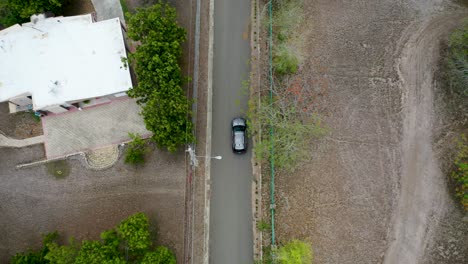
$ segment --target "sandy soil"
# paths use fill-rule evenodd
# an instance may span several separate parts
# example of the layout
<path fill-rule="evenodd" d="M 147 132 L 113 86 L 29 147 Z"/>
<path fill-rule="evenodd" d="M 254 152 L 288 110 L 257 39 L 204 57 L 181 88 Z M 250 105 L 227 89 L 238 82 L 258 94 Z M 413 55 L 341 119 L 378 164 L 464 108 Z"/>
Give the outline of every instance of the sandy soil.
<path fill-rule="evenodd" d="M 432 149 L 433 111 L 432 76 L 436 68 L 439 40 L 467 14 L 452 2 L 439 0 L 429 1 L 410 0 L 398 1 L 317 1 L 306 1 L 306 29 L 303 33 L 306 37 L 305 60 L 298 74 L 303 88 L 315 96 L 314 105 L 330 131 L 329 135 L 311 145 L 312 159 L 302 165 L 296 173 L 278 175 L 277 180 L 277 236 L 280 243 L 293 238 L 305 239 L 312 243 L 315 253 L 315 263 L 431 263 L 438 254 L 434 236 L 446 233 L 451 235 L 454 249 L 447 258 L 440 257 L 440 263 L 457 263 L 453 260 L 468 258 L 468 251 L 463 242 L 468 236 L 468 229 L 464 229 L 458 213 L 456 229 L 451 230 L 451 224 L 443 225 L 441 221 L 456 210 L 447 192 L 445 182 Z"/>

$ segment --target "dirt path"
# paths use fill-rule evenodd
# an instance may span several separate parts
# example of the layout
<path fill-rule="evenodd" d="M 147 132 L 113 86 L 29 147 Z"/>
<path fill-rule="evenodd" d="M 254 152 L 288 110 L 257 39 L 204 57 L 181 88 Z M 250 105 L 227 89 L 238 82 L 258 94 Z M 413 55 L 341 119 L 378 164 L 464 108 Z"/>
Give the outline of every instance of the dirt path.
<path fill-rule="evenodd" d="M 400 78 L 403 95 L 402 102 L 404 119 L 403 124 L 401 167 L 400 191 L 397 208 L 393 216 L 393 228 L 390 235 L 391 241 L 385 256 L 385 263 L 418 263 L 423 255 L 428 242 L 438 221 L 446 213 L 449 197 L 446 191 L 444 176 L 440 170 L 432 148 L 432 138 L 434 114 L 433 103 L 433 77 L 439 54 L 439 41 L 456 26 L 460 24 L 461 19 L 468 17 L 467 13 L 437 15 L 422 22 L 417 21 L 411 25 L 403 36 L 402 41 L 406 43 L 403 48 L 402 55 L 398 63 L 398 74 Z"/>

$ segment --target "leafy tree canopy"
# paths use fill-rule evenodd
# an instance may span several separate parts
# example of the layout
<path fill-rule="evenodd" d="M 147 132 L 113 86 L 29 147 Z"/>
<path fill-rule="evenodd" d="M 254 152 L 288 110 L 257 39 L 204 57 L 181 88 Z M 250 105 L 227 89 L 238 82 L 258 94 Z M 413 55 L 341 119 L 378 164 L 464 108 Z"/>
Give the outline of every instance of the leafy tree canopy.
<path fill-rule="evenodd" d="M 149 228 L 149 222 L 147 216 L 142 213 L 137 213 L 124 220 L 113 229 L 105 231 L 100 235 L 101 240 L 88 240 L 82 241 L 81 245 L 71 240 L 68 245 L 60 245 L 56 242 L 57 232 L 52 233 L 46 236 L 43 241 L 43 248 L 37 251 L 29 250 L 25 252 L 19 253 L 12 258 L 12 263 L 17 264 L 44 264 L 48 263 L 59 264 L 115 264 L 138 263 L 154 263 L 175 264 L 175 256 L 168 248 L 160 246 L 153 250 Z"/>
<path fill-rule="evenodd" d="M 122 241 L 125 241 L 125 245 L 131 253 L 139 254 L 146 252 L 150 247 L 152 243 L 151 242 L 149 228 L 149 223 L 148 219 L 146 215 L 142 213 L 138 213 L 131 216 L 125 220 L 120 223 L 116 229 L 118 235 Z"/>
<path fill-rule="evenodd" d="M 125 163 L 133 164 L 134 165 L 144 163 L 145 159 L 144 158 L 145 154 L 149 151 L 149 149 L 146 145 L 146 140 L 144 139 L 138 134 L 129 133 L 129 135 L 132 140 L 128 145 L 128 149 L 126 153 L 125 159 Z"/>
<path fill-rule="evenodd" d="M 46 254 L 49 252 L 49 248 L 45 245 L 52 243 L 56 240 L 58 236 L 58 232 L 51 232 L 53 233 L 46 234 L 43 238 L 43 244 L 44 246 L 39 250 L 38 251 L 28 250 L 24 252 L 16 254 L 12 259 L 11 262 L 13 264 L 26 264 L 49 263 L 45 258 Z"/>
<path fill-rule="evenodd" d="M 184 29 L 179 26 L 176 21 L 177 16 L 175 9 L 168 4 L 160 2 L 147 8 L 138 8 L 136 13 L 129 15 L 128 25 L 131 25 L 128 30 L 128 36 L 136 41 L 142 41 L 149 38 L 166 43 L 179 43 L 184 42 L 186 33 Z"/>
<path fill-rule="evenodd" d="M 141 263 L 142 264 L 176 264 L 176 260 L 175 257 L 169 249 L 165 247 L 157 247 L 155 251 L 151 252 L 148 252 L 144 257 Z"/>
<path fill-rule="evenodd" d="M 192 129 L 192 125 L 191 121 L 187 119 L 187 110 L 190 106 L 188 101 L 184 95 L 182 90 L 171 81 L 164 85 L 163 89 L 154 92 L 153 96 L 150 99 L 143 107 L 142 116 L 143 114 L 147 129 L 151 131 L 156 131 L 152 138 L 160 147 L 165 147 L 170 151 L 176 151 L 177 147 L 184 144 L 184 143 L 193 141 Z"/>
<path fill-rule="evenodd" d="M 152 140 L 160 147 L 166 148 L 170 151 L 175 151 L 179 146 L 193 141 L 192 126 L 190 118 L 190 102 L 185 95 L 181 85 L 187 80 L 183 77 L 179 63 L 182 53 L 182 44 L 186 39 L 186 31 L 177 24 L 175 9 L 168 4 L 159 2 L 154 5 L 143 9 L 137 9 L 136 14 L 128 14 L 128 36 L 134 41 L 138 43 L 135 53 L 128 55 L 135 70 L 139 84 L 128 91 L 128 95 L 136 99 L 143 109 L 142 113 L 147 129 L 153 132 Z"/>
<path fill-rule="evenodd" d="M 17 23 L 21 23 L 28 22 L 32 15 L 41 13 L 50 12 L 56 15 L 62 14 L 63 6 L 69 2 L 69 0 L 0 0 L 0 24 L 6 27 Z"/>

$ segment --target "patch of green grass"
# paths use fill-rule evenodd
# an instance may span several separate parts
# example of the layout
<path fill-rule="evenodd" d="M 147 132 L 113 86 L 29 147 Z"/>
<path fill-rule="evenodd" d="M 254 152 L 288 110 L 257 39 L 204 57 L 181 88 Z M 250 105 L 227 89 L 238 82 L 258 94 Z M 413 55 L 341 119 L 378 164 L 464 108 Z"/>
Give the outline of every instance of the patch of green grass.
<path fill-rule="evenodd" d="M 46 163 L 46 167 L 48 174 L 53 176 L 58 179 L 62 179 L 66 177 L 70 174 L 71 168 L 67 161 L 65 160 L 55 160 L 57 161 L 53 161 Z"/>
<path fill-rule="evenodd" d="M 271 228 L 271 226 L 267 221 L 261 220 L 257 222 L 257 226 L 256 224 L 258 230 L 262 232 L 267 231 L 269 231 Z"/>

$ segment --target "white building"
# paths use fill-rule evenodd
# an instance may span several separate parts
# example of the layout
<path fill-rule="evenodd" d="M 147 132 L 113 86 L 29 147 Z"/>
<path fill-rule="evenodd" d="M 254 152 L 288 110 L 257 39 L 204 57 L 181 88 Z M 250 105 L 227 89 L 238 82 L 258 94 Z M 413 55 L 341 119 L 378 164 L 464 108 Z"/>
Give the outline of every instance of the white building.
<path fill-rule="evenodd" d="M 81 107 L 85 107 L 107 102 L 116 97 L 126 96 L 126 91 L 132 87 L 132 82 L 130 72 L 126 62 L 127 58 L 123 32 L 119 18 L 95 22 L 89 14 L 70 17 L 56 17 L 46 18 L 42 15 L 32 17 L 31 22 L 20 25 L 14 25 L 0 32 L 0 102 L 9 101 L 10 107 L 10 112 L 32 109 L 43 113 L 60 113 Z"/>

